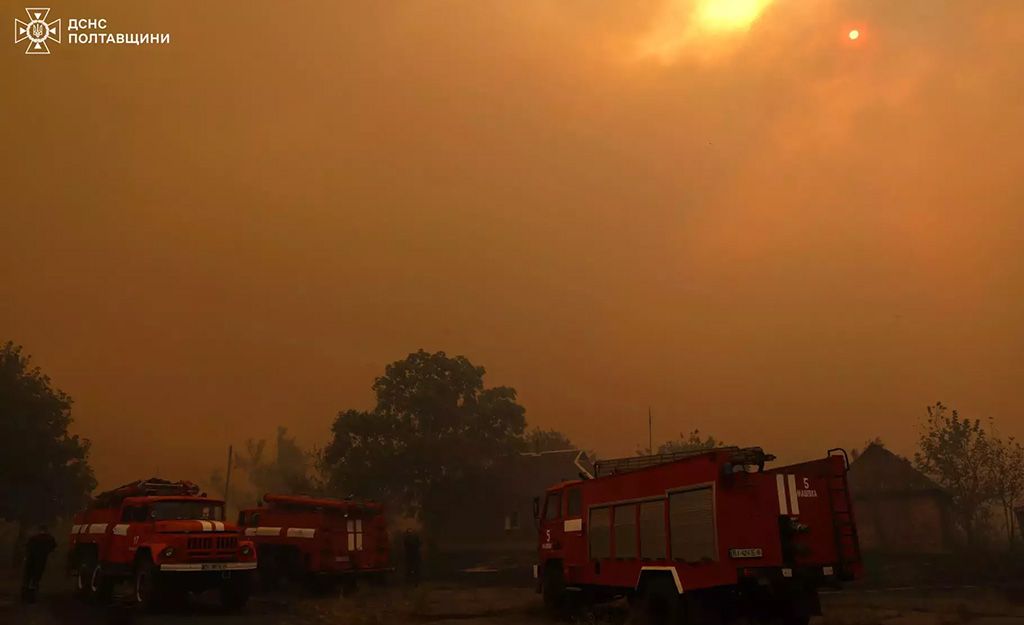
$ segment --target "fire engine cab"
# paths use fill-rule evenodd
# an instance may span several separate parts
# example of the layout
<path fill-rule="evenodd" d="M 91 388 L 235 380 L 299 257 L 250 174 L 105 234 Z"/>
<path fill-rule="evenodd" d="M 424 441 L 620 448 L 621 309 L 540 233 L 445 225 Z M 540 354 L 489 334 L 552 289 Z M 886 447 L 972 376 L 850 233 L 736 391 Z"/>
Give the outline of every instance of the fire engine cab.
<path fill-rule="evenodd" d="M 354 589 L 357 578 L 381 580 L 390 572 L 390 546 L 384 509 L 380 503 L 280 494 L 268 494 L 263 497 L 264 506 L 240 511 L 239 522 L 245 534 L 255 542 L 260 558 L 259 576 L 262 582 L 273 587 L 281 578 L 302 581 L 315 590 L 328 590 L 338 580 L 349 590 Z"/>
<path fill-rule="evenodd" d="M 844 450 L 830 450 L 823 459 L 768 470 L 764 465 L 775 458 L 759 448 L 725 448 L 608 460 L 596 463 L 593 475 L 581 472 L 583 479 L 552 485 L 535 505 L 539 530 L 538 590 L 551 610 L 563 610 L 569 605 L 626 597 L 647 622 L 662 624 L 690 621 L 726 622 L 738 617 L 781 620 L 785 625 L 806 625 L 811 615 L 820 613 L 817 589 L 857 577 L 862 567 L 846 475 L 848 465 Z"/>
<path fill-rule="evenodd" d="M 109 600 L 116 582 L 132 581 L 134 600 L 145 609 L 185 598 L 186 593 L 216 588 L 220 590 L 222 603 L 231 608 L 243 607 L 249 597 L 251 572 L 257 567 L 255 548 L 251 541 L 240 538 L 238 530 L 224 520 L 224 501 L 207 498 L 194 483 L 184 481 L 174 482 L 153 478 L 131 483 L 98 495 L 88 509 L 75 515 L 70 538 L 69 567 L 76 580 L 77 593 L 81 599 Z"/>

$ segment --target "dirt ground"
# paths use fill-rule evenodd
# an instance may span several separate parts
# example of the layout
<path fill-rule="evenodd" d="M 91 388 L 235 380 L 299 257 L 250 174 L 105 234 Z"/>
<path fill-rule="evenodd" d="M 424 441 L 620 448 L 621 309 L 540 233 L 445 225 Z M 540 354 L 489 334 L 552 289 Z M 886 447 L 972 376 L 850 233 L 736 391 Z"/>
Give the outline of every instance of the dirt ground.
<path fill-rule="evenodd" d="M 538 597 L 530 588 L 465 586 L 449 584 L 426 584 L 418 588 L 396 587 L 365 587 L 352 596 L 311 596 L 300 591 L 256 596 L 242 613 L 223 613 L 213 597 L 195 597 L 188 605 L 168 613 L 141 616 L 121 607 L 82 606 L 71 595 L 69 581 L 59 580 L 64 583 L 49 588 L 35 605 L 19 605 L 13 582 L 0 586 L 0 625 L 207 625 L 551 625 L 556 622 L 543 615 Z M 1024 594 L 1017 591 L 964 587 L 952 588 L 906 588 L 882 590 L 851 590 L 823 595 L 823 615 L 811 625 L 1024 625 Z M 580 625 L 627 625 L 628 617 L 624 606 L 613 604 L 581 616 L 576 622 Z"/>

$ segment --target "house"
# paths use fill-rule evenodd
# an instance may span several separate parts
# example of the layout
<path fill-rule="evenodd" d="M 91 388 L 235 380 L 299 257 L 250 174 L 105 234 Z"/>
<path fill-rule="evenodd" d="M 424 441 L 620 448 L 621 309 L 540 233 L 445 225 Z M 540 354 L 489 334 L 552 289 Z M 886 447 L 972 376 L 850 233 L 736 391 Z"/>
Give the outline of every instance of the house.
<path fill-rule="evenodd" d="M 950 552 L 956 542 L 949 495 L 941 486 L 913 467 L 909 460 L 893 453 L 880 444 L 872 443 L 854 459 L 850 466 L 848 477 L 861 549 L 868 552 L 908 555 L 932 555 Z"/>
<path fill-rule="evenodd" d="M 458 494 L 461 499 L 450 506 L 452 514 L 444 521 L 444 533 L 436 539 L 437 547 L 451 557 L 456 557 L 460 568 L 467 566 L 492 566 L 500 568 L 534 562 L 536 558 L 537 532 L 534 516 L 534 499 L 542 497 L 546 488 L 565 480 L 579 479 L 581 465 L 588 472 L 592 471 L 587 455 L 576 448 L 536 453 L 524 453 L 506 459 L 488 475 L 486 483 L 469 488 Z"/>

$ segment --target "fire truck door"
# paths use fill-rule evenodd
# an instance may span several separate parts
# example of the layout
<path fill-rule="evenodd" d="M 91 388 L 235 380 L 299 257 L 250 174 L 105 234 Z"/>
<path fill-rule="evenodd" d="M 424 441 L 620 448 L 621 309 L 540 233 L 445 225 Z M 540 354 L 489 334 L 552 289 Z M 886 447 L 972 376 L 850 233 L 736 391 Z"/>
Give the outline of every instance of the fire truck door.
<path fill-rule="evenodd" d="M 562 491 L 555 491 L 547 494 L 539 528 L 540 535 L 539 539 L 541 552 L 548 558 L 561 556 L 564 530 Z"/>
<path fill-rule="evenodd" d="M 582 495 L 580 486 L 568 487 L 564 492 L 564 515 L 561 523 L 562 537 L 562 550 L 566 561 L 581 563 L 586 561 L 586 544 L 584 528 L 585 522 L 583 516 Z"/>
<path fill-rule="evenodd" d="M 330 527 L 326 531 L 320 532 L 323 536 L 325 546 L 332 554 L 334 566 L 343 566 L 350 561 L 346 543 L 345 518 L 339 515 L 335 516 L 332 515 L 324 525 Z"/>
<path fill-rule="evenodd" d="M 368 516 L 362 520 L 363 540 L 363 549 L 366 553 L 365 560 L 371 560 L 373 554 L 375 554 L 378 548 L 378 537 L 376 529 L 376 525 L 372 516 Z"/>
<path fill-rule="evenodd" d="M 130 506 L 124 508 L 120 519 L 117 524 L 112 524 L 109 529 L 109 551 L 105 554 L 105 559 L 111 562 L 123 564 L 133 562 L 140 537 L 140 531 L 146 520 L 146 510 L 144 506 Z"/>

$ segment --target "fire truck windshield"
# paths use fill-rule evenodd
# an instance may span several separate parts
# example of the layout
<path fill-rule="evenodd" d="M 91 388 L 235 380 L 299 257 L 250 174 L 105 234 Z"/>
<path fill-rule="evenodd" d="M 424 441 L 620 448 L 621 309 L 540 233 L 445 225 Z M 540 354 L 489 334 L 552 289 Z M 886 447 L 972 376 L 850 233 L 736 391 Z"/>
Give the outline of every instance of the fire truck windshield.
<path fill-rule="evenodd" d="M 223 505 L 199 501 L 164 501 L 151 504 L 150 515 L 155 520 L 200 520 L 223 521 L 224 517 Z"/>

